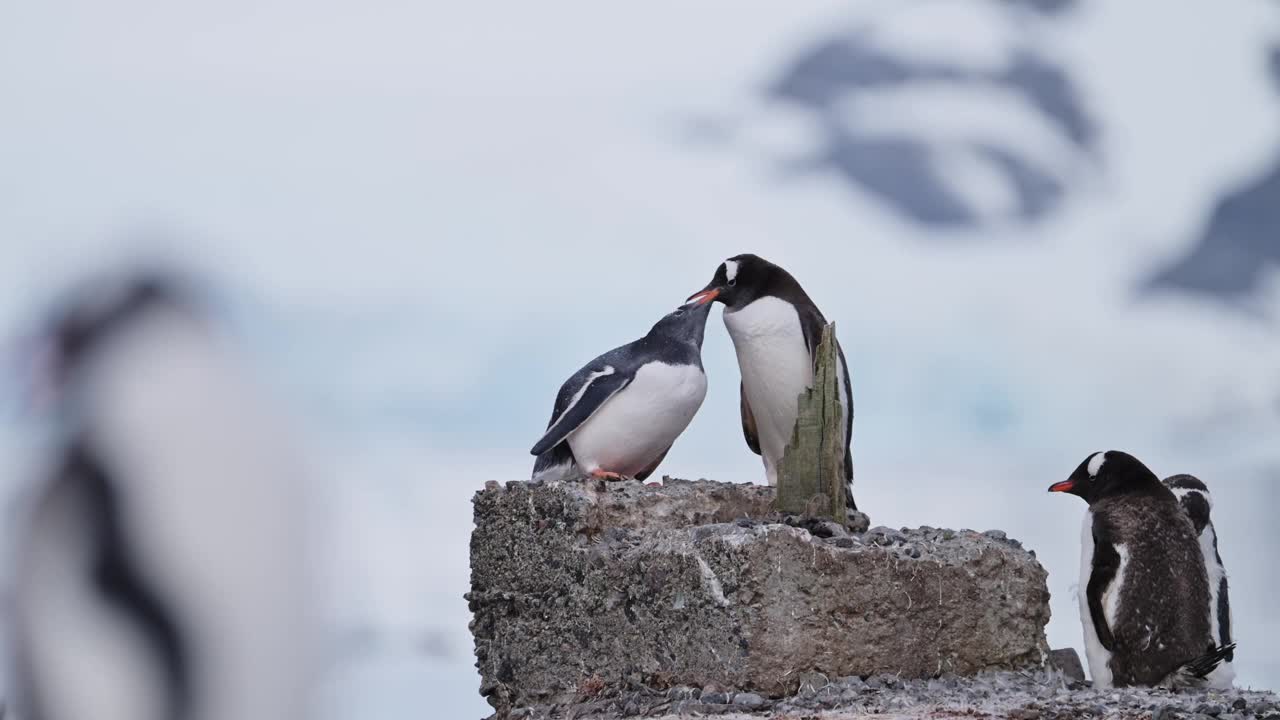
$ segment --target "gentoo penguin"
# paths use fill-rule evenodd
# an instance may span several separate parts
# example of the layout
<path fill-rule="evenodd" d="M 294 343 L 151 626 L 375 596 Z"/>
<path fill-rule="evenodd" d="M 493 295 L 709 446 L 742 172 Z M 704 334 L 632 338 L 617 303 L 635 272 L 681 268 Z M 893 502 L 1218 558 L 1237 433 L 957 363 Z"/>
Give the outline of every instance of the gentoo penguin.
<path fill-rule="evenodd" d="M 537 457 L 532 474 L 535 481 L 567 478 L 581 471 L 594 477 L 613 479 L 631 477 L 642 481 L 651 475 L 699 409 L 706 394 L 706 379 L 700 355 L 709 305 L 687 303 L 660 319 L 644 337 L 600 355 L 573 374 L 560 388 L 546 432 L 530 451 Z"/>
<path fill-rule="evenodd" d="M 104 279 L 71 298 L 49 328 L 48 354 L 57 430 L 53 461 L 24 500 L 10 565 L 11 686 L 20 716 L 26 720 L 300 720 L 306 716 L 305 695 L 309 630 L 302 511 L 294 484 L 300 472 L 265 404 L 216 338 L 196 301 L 165 275 L 132 273 Z"/>
<path fill-rule="evenodd" d="M 1174 496 L 1145 465 L 1131 455 L 1115 450 L 1090 454 L 1066 480 L 1050 486 L 1049 491 L 1076 494 L 1088 502 L 1082 536 L 1080 609 L 1089 668 L 1095 687 L 1200 685 L 1231 647 L 1217 648 L 1205 610 L 1209 595 L 1207 577 L 1194 530 Z"/>
<path fill-rule="evenodd" d="M 762 456 L 769 485 L 777 485 L 777 467 L 793 434 L 798 410 L 798 396 L 813 383 L 815 355 L 826 319 L 795 278 L 784 269 L 753 254 L 741 254 L 723 261 L 706 287 L 688 299 L 698 303 L 722 302 L 726 307 L 723 318 L 735 347 L 741 373 L 740 408 L 743 432 L 749 449 Z M 850 444 L 854 415 L 850 379 L 845 356 L 837 341 L 839 360 L 840 399 L 844 417 L 845 470 L 848 508 L 856 509 L 852 493 L 853 471 Z"/>
<path fill-rule="evenodd" d="M 1196 477 L 1186 474 L 1178 474 L 1165 479 L 1164 483 L 1177 497 L 1182 508 L 1191 520 L 1197 534 L 1209 581 L 1210 601 L 1208 607 L 1211 619 L 1214 641 L 1221 646 L 1232 645 L 1232 625 L 1228 589 L 1228 579 L 1218 547 L 1218 541 L 1214 525 L 1210 516 L 1213 504 L 1212 498 L 1205 484 Z M 1235 675 L 1232 664 L 1234 652 L 1227 652 L 1223 662 L 1206 678 L 1210 687 L 1229 688 L 1233 686 Z"/>

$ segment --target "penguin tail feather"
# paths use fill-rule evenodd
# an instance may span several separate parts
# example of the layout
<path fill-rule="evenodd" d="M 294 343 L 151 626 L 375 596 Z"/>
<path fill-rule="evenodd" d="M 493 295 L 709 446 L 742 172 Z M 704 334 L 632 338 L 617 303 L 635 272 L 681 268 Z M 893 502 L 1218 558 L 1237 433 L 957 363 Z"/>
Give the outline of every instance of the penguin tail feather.
<path fill-rule="evenodd" d="M 561 480 L 578 473 L 576 460 L 567 442 L 562 442 L 537 456 L 531 476 L 531 482 L 539 482 Z"/>
<path fill-rule="evenodd" d="M 1160 686 L 1169 688 L 1190 687 L 1199 687 L 1203 686 L 1208 676 L 1223 662 L 1231 655 L 1236 647 L 1236 643 L 1231 643 L 1226 645 L 1213 647 L 1206 653 L 1182 665 L 1167 676 Z"/>

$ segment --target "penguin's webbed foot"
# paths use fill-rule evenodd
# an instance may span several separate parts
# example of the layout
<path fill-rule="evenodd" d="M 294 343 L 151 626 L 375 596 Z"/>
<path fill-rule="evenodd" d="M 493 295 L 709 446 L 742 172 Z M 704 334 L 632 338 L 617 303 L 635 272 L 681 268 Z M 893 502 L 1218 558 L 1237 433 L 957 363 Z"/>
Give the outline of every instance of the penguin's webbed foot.
<path fill-rule="evenodd" d="M 591 474 L 593 478 L 603 480 L 622 481 L 631 479 L 626 476 L 618 473 L 598 469 L 592 471 Z"/>

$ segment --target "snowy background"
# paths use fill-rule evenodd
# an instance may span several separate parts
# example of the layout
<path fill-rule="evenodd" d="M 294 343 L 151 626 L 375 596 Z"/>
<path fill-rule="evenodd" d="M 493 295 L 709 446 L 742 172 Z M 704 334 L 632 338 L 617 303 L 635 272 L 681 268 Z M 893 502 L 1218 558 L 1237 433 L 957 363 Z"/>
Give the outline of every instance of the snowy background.
<path fill-rule="evenodd" d="M 839 328 L 854 378 L 859 503 L 877 524 L 1001 528 L 1033 547 L 1050 572 L 1052 646 L 1082 645 L 1074 598 L 1082 502 L 1044 492 L 1095 449 L 1129 449 L 1162 475 L 1191 471 L 1210 483 L 1237 619 L 1240 682 L 1280 689 L 1279 562 L 1280 442 L 1280 6 L 1264 0 L 1200 6 L 1151 0 L 893 0 L 846 2 L 453 3 L 225 2 L 209 5 L 60 0 L 0 5 L 0 330 L 13 346 L 53 293 L 82 272 L 146 246 L 199 271 L 220 290 L 227 323 L 284 400 L 322 478 L 315 491 L 326 507 L 326 608 L 332 630 L 319 697 L 325 719 L 485 716 L 467 630 L 469 498 L 488 479 L 524 479 L 558 385 L 584 361 L 634 337 L 704 283 L 725 256 L 754 251 L 790 269 Z M 704 351 L 711 386 L 704 406 L 659 473 L 763 482 L 762 468 L 740 439 L 733 350 L 715 311 Z M 0 482 L 7 493 L 20 484 L 34 441 L 10 374 L 0 444 Z"/>

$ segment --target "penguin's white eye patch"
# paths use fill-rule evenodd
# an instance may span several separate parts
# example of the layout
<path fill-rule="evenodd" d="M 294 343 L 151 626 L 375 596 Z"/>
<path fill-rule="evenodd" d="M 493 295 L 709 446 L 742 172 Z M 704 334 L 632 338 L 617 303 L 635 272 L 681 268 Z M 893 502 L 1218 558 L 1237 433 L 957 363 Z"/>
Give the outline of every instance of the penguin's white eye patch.
<path fill-rule="evenodd" d="M 1105 461 L 1105 452 L 1097 452 L 1091 457 L 1087 467 L 1087 471 L 1091 477 L 1096 477 L 1098 474 Z"/>
<path fill-rule="evenodd" d="M 726 280 L 730 285 L 736 284 L 736 278 L 739 268 L 739 264 L 737 261 L 727 260 L 724 264 Z"/>

